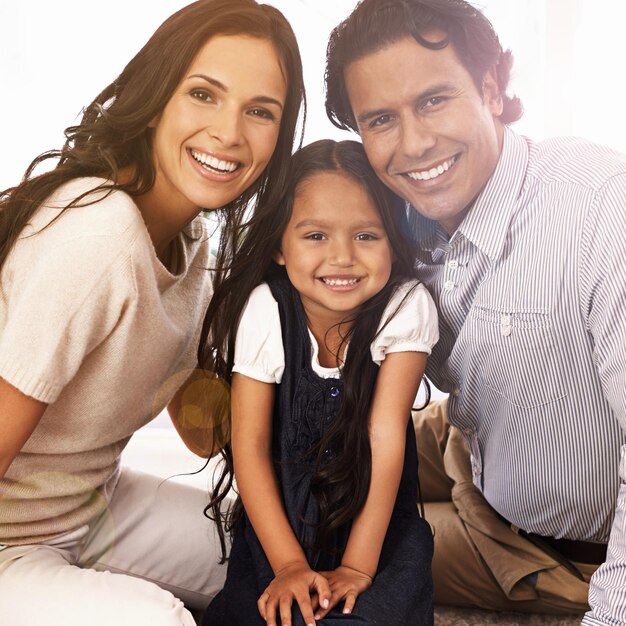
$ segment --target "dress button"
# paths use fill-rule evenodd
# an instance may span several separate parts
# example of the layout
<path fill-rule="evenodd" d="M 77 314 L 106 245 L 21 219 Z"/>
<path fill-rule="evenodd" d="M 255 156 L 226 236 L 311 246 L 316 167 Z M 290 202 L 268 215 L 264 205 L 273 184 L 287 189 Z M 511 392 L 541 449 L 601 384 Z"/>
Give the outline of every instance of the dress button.
<path fill-rule="evenodd" d="M 461 391 L 462 390 L 458 387 L 455 387 L 452 392 L 452 395 L 456 397 L 457 397 L 460 395 Z"/>
<path fill-rule="evenodd" d="M 452 280 L 447 280 L 444 284 L 444 288 L 447 290 L 451 290 L 454 288 L 455 284 Z"/>
<path fill-rule="evenodd" d="M 454 270 L 458 268 L 458 261 L 455 259 L 453 259 L 448 262 L 448 268 L 452 270 Z"/>
<path fill-rule="evenodd" d="M 332 398 L 336 398 L 340 395 L 340 391 L 339 387 L 335 386 L 334 386 L 329 389 L 329 394 Z"/>

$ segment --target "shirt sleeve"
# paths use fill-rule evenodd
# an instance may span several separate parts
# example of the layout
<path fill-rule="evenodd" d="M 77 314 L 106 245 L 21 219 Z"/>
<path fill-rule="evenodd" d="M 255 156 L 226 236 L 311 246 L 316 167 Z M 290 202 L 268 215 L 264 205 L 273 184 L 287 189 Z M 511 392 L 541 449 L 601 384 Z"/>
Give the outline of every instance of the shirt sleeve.
<path fill-rule="evenodd" d="M 422 352 L 430 354 L 433 346 L 437 343 L 439 337 L 437 312 L 434 302 L 425 287 L 417 281 L 408 281 L 398 287 L 387 305 L 379 326 L 379 331 L 371 346 L 372 358 L 377 365 L 381 364 L 387 354 L 395 352 Z"/>
<path fill-rule="evenodd" d="M 233 371 L 262 382 L 271 383 L 281 383 L 284 367 L 284 353 L 278 305 L 274 299 L 267 284 L 261 284 L 252 291 L 241 317 L 236 336 L 234 362 Z"/>
<path fill-rule="evenodd" d="M 63 388 L 72 380 L 88 354 L 105 339 L 119 321 L 130 294 L 135 292 L 128 250 L 135 234 L 129 228 L 121 234 L 100 230 L 91 219 L 90 232 L 85 232 L 85 215 L 108 215 L 105 209 L 99 212 L 93 207 L 70 209 L 49 227 L 27 238 L 25 243 L 18 242 L 7 261 L 2 288 L 6 308 L 4 324 L 0 330 L 0 376 L 23 393 L 47 404 L 56 401 Z"/>
<path fill-rule="evenodd" d="M 610 405 L 622 428 L 626 433 L 626 265 L 624 261 L 626 254 L 626 173 L 611 179 L 600 192 L 585 224 L 579 265 L 581 308 L 594 344 L 594 359 L 601 382 L 605 399 Z M 626 624 L 626 446 L 622 446 L 619 471 L 620 483 L 614 520 L 610 535 L 606 562 L 599 567 L 590 582 L 589 603 L 592 610 L 585 615 L 582 624 L 588 625 Z"/>

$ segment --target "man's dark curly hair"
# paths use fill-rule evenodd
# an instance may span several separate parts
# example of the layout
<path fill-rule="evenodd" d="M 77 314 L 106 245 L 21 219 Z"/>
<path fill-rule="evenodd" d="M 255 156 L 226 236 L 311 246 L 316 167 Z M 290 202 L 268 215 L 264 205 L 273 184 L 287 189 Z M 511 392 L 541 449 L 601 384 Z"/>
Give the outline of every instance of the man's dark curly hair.
<path fill-rule="evenodd" d="M 412 37 L 422 46 L 436 50 L 452 45 L 460 61 L 470 74 L 478 90 L 482 93 L 483 78 L 488 70 L 495 65 L 498 86 L 503 102 L 503 110 L 499 118 L 505 124 L 514 122 L 521 118 L 523 110 L 520 98 L 506 95 L 513 59 L 511 51 L 503 49 L 491 23 L 479 10 L 463 0 L 361 0 L 351 14 L 332 31 L 328 45 L 325 77 L 326 89 L 326 109 L 328 117 L 335 126 L 356 131 L 357 127 L 346 91 L 345 80 L 345 70 L 348 65 L 403 38 Z M 432 33 L 437 31 L 447 33 L 440 41 L 432 41 Z"/>

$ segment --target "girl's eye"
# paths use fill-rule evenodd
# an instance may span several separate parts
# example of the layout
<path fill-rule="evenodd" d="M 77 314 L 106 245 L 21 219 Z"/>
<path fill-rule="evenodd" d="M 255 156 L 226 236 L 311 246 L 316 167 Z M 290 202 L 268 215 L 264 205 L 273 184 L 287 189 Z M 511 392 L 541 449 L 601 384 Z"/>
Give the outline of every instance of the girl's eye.
<path fill-rule="evenodd" d="M 305 239 L 306 239 L 314 241 L 321 241 L 325 239 L 325 236 L 321 233 L 312 233 L 307 235 L 306 234 Z"/>
<path fill-rule="evenodd" d="M 373 241 L 378 239 L 379 238 L 370 233 L 361 233 L 356 236 L 356 240 L 359 241 Z"/>
<path fill-rule="evenodd" d="M 207 102 L 213 101 L 213 98 L 210 92 L 204 89 L 193 89 L 190 93 L 191 97 L 202 101 Z"/>
<path fill-rule="evenodd" d="M 267 109 L 258 107 L 256 107 L 250 110 L 250 114 L 254 116 L 265 120 L 272 121 L 276 119 L 273 113 Z"/>

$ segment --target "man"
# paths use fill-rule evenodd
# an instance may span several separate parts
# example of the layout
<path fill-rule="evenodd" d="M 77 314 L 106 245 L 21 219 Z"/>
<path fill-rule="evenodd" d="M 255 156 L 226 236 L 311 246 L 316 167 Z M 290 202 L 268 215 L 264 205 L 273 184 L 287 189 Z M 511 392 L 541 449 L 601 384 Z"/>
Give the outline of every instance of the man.
<path fill-rule="evenodd" d="M 421 276 L 439 306 L 441 338 L 429 361 L 427 374 L 450 398 L 415 416 L 427 518 L 435 530 L 435 602 L 510 610 L 560 613 L 586 611 L 583 624 L 625 624 L 626 616 L 626 422 L 626 157 L 572 137 L 535 143 L 513 132 L 507 125 L 522 116 L 520 100 L 505 95 L 512 61 L 485 16 L 462 0 L 364 0 L 330 36 L 327 63 L 327 112 L 335 125 L 358 132 L 378 177 L 411 204 Z"/>

